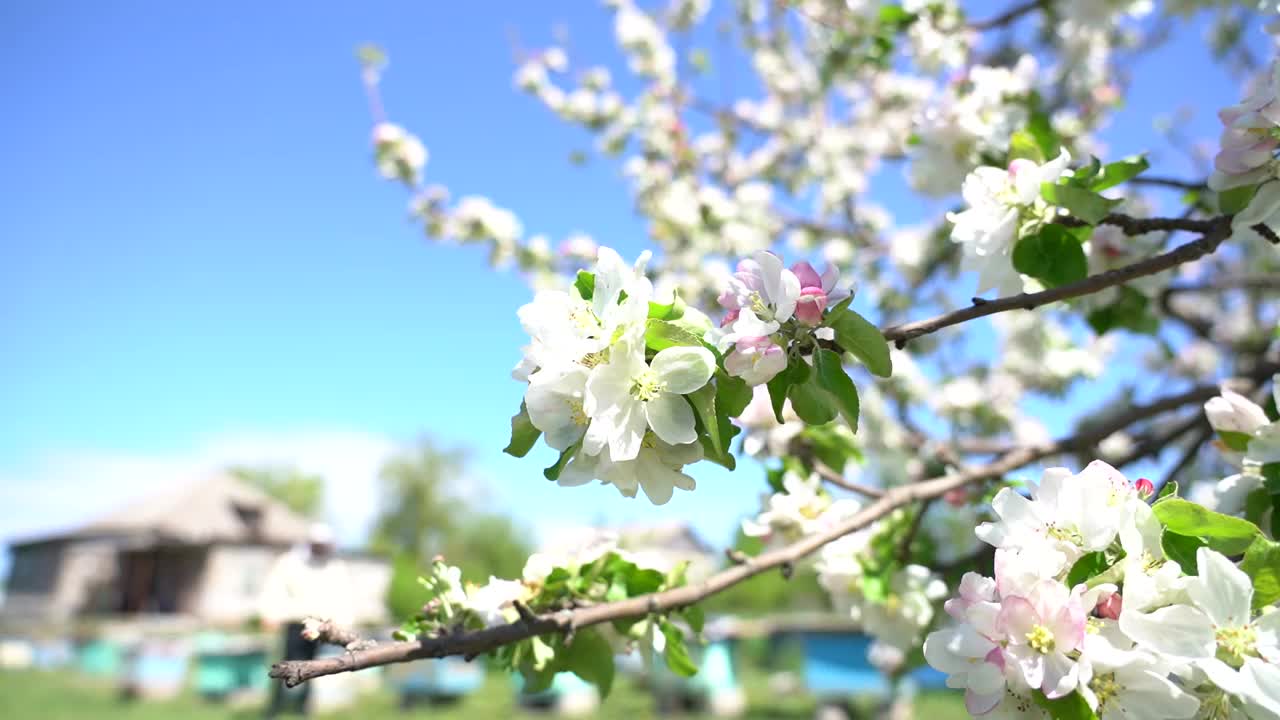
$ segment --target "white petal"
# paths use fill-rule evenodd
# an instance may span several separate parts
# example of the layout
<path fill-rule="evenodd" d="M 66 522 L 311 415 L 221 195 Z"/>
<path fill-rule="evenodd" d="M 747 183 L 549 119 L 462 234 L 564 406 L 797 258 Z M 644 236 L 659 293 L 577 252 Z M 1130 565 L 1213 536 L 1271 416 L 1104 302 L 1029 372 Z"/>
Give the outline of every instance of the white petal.
<path fill-rule="evenodd" d="M 1203 546 L 1197 552 L 1197 561 L 1199 576 L 1188 580 L 1186 586 L 1187 593 L 1195 604 L 1218 626 L 1230 628 L 1244 627 L 1250 618 L 1253 589 L 1249 577 L 1224 556 Z"/>
<path fill-rule="evenodd" d="M 714 356 L 704 347 L 671 347 L 658 352 L 652 361 L 651 368 L 665 385 L 667 391 L 680 395 L 692 392 L 704 386 L 709 380 L 715 369 Z"/>
<path fill-rule="evenodd" d="M 786 322 L 793 314 L 799 298 L 801 289 L 798 277 L 790 269 L 783 269 L 780 275 L 780 281 L 779 294 L 773 298 L 775 305 L 775 320 L 779 322 Z"/>
<path fill-rule="evenodd" d="M 645 494 L 654 505 L 663 505 L 669 501 L 677 484 L 684 484 L 682 474 L 667 467 L 657 459 L 653 453 L 647 452 L 637 459 L 635 471 L 639 483 Z"/>
<path fill-rule="evenodd" d="M 656 398 L 644 404 L 648 426 L 664 441 L 673 445 L 680 445 L 694 442 L 697 438 L 693 411 L 682 396 L 667 392 L 661 394 Z"/>
<path fill-rule="evenodd" d="M 1199 658 L 1212 657 L 1216 651 L 1215 635 L 1210 619 L 1195 608 L 1185 605 L 1174 605 L 1159 609 L 1149 614 L 1127 611 L 1122 612 L 1119 621 L 1121 631 L 1138 643 L 1148 645 L 1152 650 L 1182 658 Z"/>
<path fill-rule="evenodd" d="M 642 403 L 636 403 L 620 407 L 613 431 L 610 435 L 609 444 L 610 456 L 613 461 L 620 462 L 634 459 L 639 454 L 646 429 L 648 424 Z"/>

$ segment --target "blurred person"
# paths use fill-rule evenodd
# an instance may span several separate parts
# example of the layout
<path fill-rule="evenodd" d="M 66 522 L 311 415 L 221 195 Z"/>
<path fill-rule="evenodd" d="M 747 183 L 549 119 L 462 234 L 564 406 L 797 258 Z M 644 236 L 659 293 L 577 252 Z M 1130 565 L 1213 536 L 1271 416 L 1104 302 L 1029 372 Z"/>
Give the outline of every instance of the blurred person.
<path fill-rule="evenodd" d="M 272 632 L 284 628 L 284 660 L 310 660 L 316 657 L 319 641 L 303 638 L 303 621 L 308 618 L 328 620 L 342 627 L 349 627 L 354 619 L 351 607 L 349 575 L 345 563 L 335 556 L 334 534 L 328 525 L 316 523 L 309 530 L 307 543 L 292 549 L 279 558 L 268 573 L 260 600 L 259 614 L 264 628 Z M 294 705 L 297 711 L 306 715 L 309 685 L 305 684 L 294 693 L 287 693 L 283 683 L 273 685 L 272 698 L 266 716 L 272 717 Z"/>

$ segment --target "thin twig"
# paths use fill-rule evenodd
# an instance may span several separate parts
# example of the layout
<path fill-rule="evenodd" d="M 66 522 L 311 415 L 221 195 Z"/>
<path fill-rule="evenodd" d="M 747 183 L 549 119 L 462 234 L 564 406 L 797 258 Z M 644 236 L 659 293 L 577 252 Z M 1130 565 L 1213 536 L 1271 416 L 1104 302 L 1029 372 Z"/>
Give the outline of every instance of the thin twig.
<path fill-rule="evenodd" d="M 880 498 L 884 496 L 885 490 L 861 484 L 847 479 L 841 474 L 817 459 L 811 459 L 812 471 L 825 481 L 843 489 L 873 498 Z"/>
<path fill-rule="evenodd" d="M 1013 6 L 999 15 L 986 20 L 973 22 L 968 25 L 972 30 L 983 31 L 999 28 L 1013 23 L 1023 16 L 1050 5 L 1050 0 L 1029 0 L 1018 5 Z"/>
<path fill-rule="evenodd" d="M 1128 180 L 1129 184 L 1155 186 L 1186 190 L 1202 190 L 1207 188 L 1206 181 L 1192 181 L 1156 176 L 1145 176 L 1139 175 Z"/>
<path fill-rule="evenodd" d="M 895 341 L 901 348 L 908 340 L 977 318 L 1015 309 L 1031 309 L 1054 302 L 1090 294 L 1131 281 L 1137 278 L 1152 275 L 1197 259 L 1214 251 L 1230 234 L 1229 217 L 1224 216 L 1207 221 L 1162 218 L 1145 220 L 1133 218 L 1109 223 L 1121 227 L 1129 234 L 1137 234 L 1155 229 L 1193 229 L 1204 234 L 1201 238 L 1184 244 L 1166 253 L 1072 283 L 1036 293 L 1027 293 L 990 300 L 928 319 L 889 327 L 881 332 L 888 341 Z"/>

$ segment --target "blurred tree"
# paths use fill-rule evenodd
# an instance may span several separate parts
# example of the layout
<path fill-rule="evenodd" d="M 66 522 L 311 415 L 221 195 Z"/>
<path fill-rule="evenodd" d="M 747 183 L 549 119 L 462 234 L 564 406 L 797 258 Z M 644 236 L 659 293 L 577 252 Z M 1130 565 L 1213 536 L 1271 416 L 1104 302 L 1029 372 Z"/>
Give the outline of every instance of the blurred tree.
<path fill-rule="evenodd" d="M 456 449 L 444 450 L 425 440 L 388 461 L 380 472 L 381 509 L 370 538 L 370 550 L 393 559 L 393 578 L 388 593 L 388 606 L 395 615 L 402 618 L 419 609 L 427 594 L 417 581 L 435 555 L 443 555 L 450 564 L 459 566 L 466 581 L 483 583 L 492 575 L 506 578 L 519 577 L 525 560 L 532 551 L 526 532 L 505 516 L 476 511 L 448 490 L 466 475 L 466 453 Z"/>
<path fill-rule="evenodd" d="M 227 473 L 262 490 L 270 496 L 282 502 L 296 513 L 309 518 L 317 517 L 322 507 L 324 483 L 323 476 L 304 472 L 295 467 L 285 466 L 259 466 L 238 465 L 227 468 Z"/>

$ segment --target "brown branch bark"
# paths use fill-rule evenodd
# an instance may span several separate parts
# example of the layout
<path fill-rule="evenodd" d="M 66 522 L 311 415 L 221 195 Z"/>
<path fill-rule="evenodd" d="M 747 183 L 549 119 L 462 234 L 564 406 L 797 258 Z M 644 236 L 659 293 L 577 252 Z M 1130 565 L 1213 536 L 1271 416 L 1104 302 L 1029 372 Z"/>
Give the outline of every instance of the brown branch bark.
<path fill-rule="evenodd" d="M 516 622 L 473 632 L 462 632 L 385 644 L 339 656 L 306 661 L 284 661 L 271 666 L 270 675 L 292 687 L 316 677 L 420 659 L 456 655 L 473 657 L 505 645 L 539 635 L 562 633 L 617 620 L 630 619 L 686 607 L 768 570 L 791 566 L 830 542 L 859 530 L 902 506 L 939 497 L 953 489 L 1000 476 L 1043 459 L 1092 447 L 1107 436 L 1136 422 L 1211 397 L 1218 392 L 1217 386 L 1205 385 L 1131 409 L 1068 438 L 1017 448 L 988 464 L 951 473 L 941 477 L 891 488 L 843 523 L 823 533 L 806 536 L 793 544 L 743 560 L 699 583 L 644 596 L 577 609 L 526 616 Z"/>
<path fill-rule="evenodd" d="M 375 640 L 368 640 L 351 630 L 336 624 L 332 621 L 313 618 L 305 618 L 303 622 L 304 627 L 301 633 L 303 637 L 323 643 L 341 646 L 349 650 L 366 649 L 377 644 Z"/>
<path fill-rule="evenodd" d="M 902 348 L 908 340 L 977 318 L 1015 309 L 1029 310 L 1053 302 L 1091 294 L 1138 278 L 1155 274 L 1197 259 L 1214 251 L 1230 234 L 1229 217 L 1225 216 L 1207 220 L 1188 220 L 1165 218 L 1141 219 L 1124 216 L 1109 216 L 1102 222 L 1120 227 L 1128 234 L 1138 234 L 1155 230 L 1190 230 L 1203 233 L 1201 238 L 1184 244 L 1166 253 L 1072 283 L 1036 293 L 1027 293 L 990 300 L 979 300 L 973 305 L 932 318 L 889 327 L 882 331 L 885 338 Z"/>

